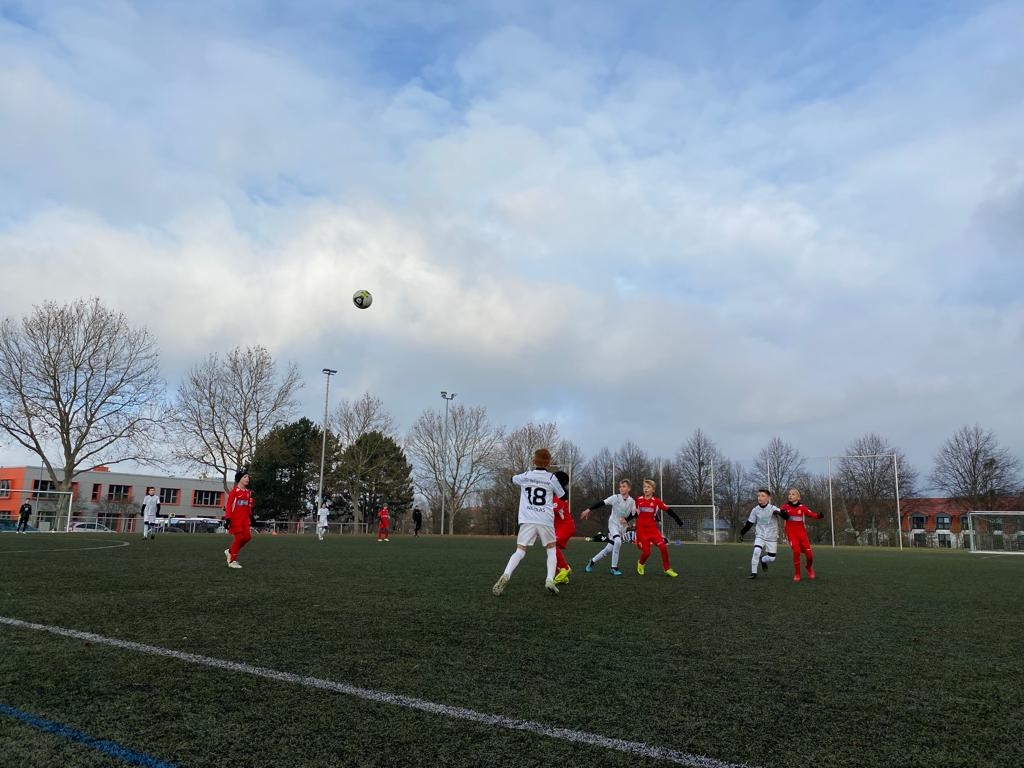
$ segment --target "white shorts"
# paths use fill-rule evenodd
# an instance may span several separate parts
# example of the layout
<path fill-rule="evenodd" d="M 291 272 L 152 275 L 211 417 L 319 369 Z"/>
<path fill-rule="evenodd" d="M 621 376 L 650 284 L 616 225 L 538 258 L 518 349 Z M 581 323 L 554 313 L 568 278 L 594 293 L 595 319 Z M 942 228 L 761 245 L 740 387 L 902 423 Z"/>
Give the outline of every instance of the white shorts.
<path fill-rule="evenodd" d="M 766 551 L 777 552 L 778 546 L 778 539 L 767 539 L 760 537 L 755 537 L 754 543 L 754 547 L 760 547 Z"/>
<path fill-rule="evenodd" d="M 535 523 L 523 523 L 520 526 L 517 538 L 517 545 L 526 547 L 532 545 L 535 540 L 539 539 L 541 544 L 546 547 L 555 543 L 556 539 L 554 526 Z"/>

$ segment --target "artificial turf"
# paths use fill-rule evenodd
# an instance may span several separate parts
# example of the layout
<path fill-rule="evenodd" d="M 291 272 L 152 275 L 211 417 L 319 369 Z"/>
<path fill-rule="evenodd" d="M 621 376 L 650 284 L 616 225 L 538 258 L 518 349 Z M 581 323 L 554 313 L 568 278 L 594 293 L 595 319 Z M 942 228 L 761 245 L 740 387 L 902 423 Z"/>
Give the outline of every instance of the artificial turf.
<path fill-rule="evenodd" d="M 818 580 L 793 583 L 787 548 L 766 575 L 748 581 L 749 546 L 696 544 L 669 548 L 679 579 L 666 578 L 655 555 L 642 578 L 635 571 L 636 549 L 624 547 L 623 577 L 609 576 L 605 560 L 589 575 L 581 567 L 601 545 L 573 540 L 567 553 L 577 569 L 558 598 L 544 593 L 542 551 L 533 547 L 500 599 L 490 589 L 514 547 L 513 539 L 395 537 L 388 544 L 356 537 L 257 536 L 241 555 L 242 571 L 225 568 L 223 535 L 166 533 L 155 542 L 101 535 L 0 535 L 0 615 L 263 667 L 753 766 L 1007 766 L 1024 764 L 1024 558 L 974 556 L 959 552 L 817 548 Z M 615 766 L 657 765 L 657 760 L 300 686 L 0 624 L 0 703 L 178 766 Z M 85 766 L 124 764 L 0 714 L 0 766 Z M 129 540 L 128 547 L 89 550 L 110 540 Z"/>

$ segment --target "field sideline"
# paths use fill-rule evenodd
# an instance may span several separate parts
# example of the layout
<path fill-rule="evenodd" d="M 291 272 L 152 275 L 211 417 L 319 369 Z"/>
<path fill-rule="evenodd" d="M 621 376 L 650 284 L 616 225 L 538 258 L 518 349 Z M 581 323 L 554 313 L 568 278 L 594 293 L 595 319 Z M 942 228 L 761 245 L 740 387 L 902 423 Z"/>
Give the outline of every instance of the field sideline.
<path fill-rule="evenodd" d="M 241 556 L 241 572 L 224 567 L 225 535 L 164 535 L 154 543 L 116 535 L 0 535 L 0 640 L 0 763 L 21 766 L 82 766 L 139 765 L 208 766 L 657 766 L 707 756 L 707 766 L 991 766 L 1024 764 L 1021 637 L 1024 623 L 1024 558 L 972 556 L 962 552 L 816 548 L 818 581 L 793 584 L 787 548 L 765 578 L 747 581 L 750 547 L 742 545 L 670 547 L 679 579 L 664 578 L 655 555 L 642 579 L 635 573 L 636 549 L 624 548 L 624 577 L 612 578 L 604 567 L 584 575 L 581 566 L 601 545 L 572 541 L 568 559 L 579 566 L 559 598 L 543 593 L 543 552 L 533 548 L 500 599 L 489 592 L 515 544 L 512 539 L 395 538 L 385 545 L 368 538 L 256 537 Z M 102 752 L 88 738 L 116 745 L 129 757 Z"/>

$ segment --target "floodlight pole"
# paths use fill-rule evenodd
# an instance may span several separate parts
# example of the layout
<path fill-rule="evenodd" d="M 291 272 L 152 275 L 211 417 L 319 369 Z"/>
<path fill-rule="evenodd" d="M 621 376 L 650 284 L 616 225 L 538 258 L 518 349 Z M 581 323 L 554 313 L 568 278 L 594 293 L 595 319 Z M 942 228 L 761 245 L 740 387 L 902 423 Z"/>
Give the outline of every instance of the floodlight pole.
<path fill-rule="evenodd" d="M 337 370 L 327 368 L 323 368 L 322 371 L 326 378 L 325 387 L 325 403 L 322 430 L 322 446 L 318 489 L 316 509 L 313 514 L 317 514 L 323 502 L 324 469 L 325 463 L 326 439 L 328 424 L 328 405 L 330 377 L 336 374 Z"/>
<path fill-rule="evenodd" d="M 447 486 L 447 474 L 445 470 L 447 469 L 448 447 L 448 416 L 449 402 L 455 398 L 457 393 L 449 393 L 446 391 L 441 391 L 441 396 L 445 401 L 445 414 L 444 419 L 442 464 L 443 484 L 441 498 L 442 507 L 441 512 L 441 518 L 440 535 L 444 535 L 445 531 L 445 521 Z"/>

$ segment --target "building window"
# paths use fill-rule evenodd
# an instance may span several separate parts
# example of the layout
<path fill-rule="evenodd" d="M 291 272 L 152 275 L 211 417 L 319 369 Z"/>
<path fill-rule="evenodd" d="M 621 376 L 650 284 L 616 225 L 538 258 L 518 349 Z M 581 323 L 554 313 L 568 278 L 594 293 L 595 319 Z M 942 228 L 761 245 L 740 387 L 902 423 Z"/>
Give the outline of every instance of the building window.
<path fill-rule="evenodd" d="M 914 546 L 920 547 L 924 547 L 926 544 L 925 533 L 914 533 L 913 538 Z"/>
<path fill-rule="evenodd" d="M 109 485 L 107 495 L 107 501 L 112 502 L 130 502 L 132 497 L 132 486 L 124 485 Z"/>
<path fill-rule="evenodd" d="M 938 534 L 938 540 L 939 546 L 945 548 L 951 548 L 951 539 L 950 535 L 946 534 Z"/>
<path fill-rule="evenodd" d="M 99 502 L 102 497 L 102 484 L 98 483 L 94 483 L 92 487 L 92 491 L 91 500 L 94 502 Z"/>
<path fill-rule="evenodd" d="M 180 489 L 174 488 L 161 488 L 159 492 L 160 502 L 161 504 L 172 505 L 178 505 L 180 502 Z"/>
<path fill-rule="evenodd" d="M 936 520 L 936 528 L 939 530 L 949 530 L 951 526 L 951 522 L 952 520 L 950 515 L 937 515 Z"/>
<path fill-rule="evenodd" d="M 207 490 L 194 490 L 192 505 L 196 507 L 222 507 L 222 502 L 223 492 Z"/>
<path fill-rule="evenodd" d="M 56 490 L 56 484 L 51 480 L 39 480 L 37 479 L 33 481 L 31 497 L 32 500 L 45 499 L 50 499 L 54 498 L 52 492 Z"/>
<path fill-rule="evenodd" d="M 925 529 L 925 517 L 922 515 L 913 515 L 911 518 L 911 525 L 912 529 Z"/>
<path fill-rule="evenodd" d="M 6 499 L 10 497 L 11 484 L 11 480 L 0 480 L 0 498 Z"/>

